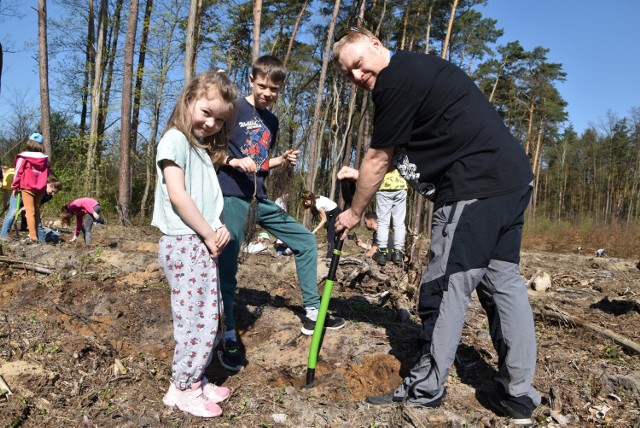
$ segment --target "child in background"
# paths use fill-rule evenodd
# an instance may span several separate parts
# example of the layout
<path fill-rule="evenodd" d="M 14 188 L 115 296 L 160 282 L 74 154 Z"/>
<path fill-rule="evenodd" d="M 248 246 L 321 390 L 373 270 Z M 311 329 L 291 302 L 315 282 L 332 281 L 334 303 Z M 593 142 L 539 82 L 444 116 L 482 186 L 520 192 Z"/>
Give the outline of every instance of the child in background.
<path fill-rule="evenodd" d="M 8 209 L 9 200 L 12 194 L 11 188 L 14 176 L 15 170 L 13 167 L 9 168 L 2 165 L 2 199 L 3 203 L 2 208 L 3 211 Z"/>
<path fill-rule="evenodd" d="M 270 244 L 271 244 L 269 235 L 265 232 L 263 232 L 258 235 L 258 239 L 254 242 L 249 243 L 244 249 L 243 252 L 249 254 L 270 253 L 269 248 Z"/>
<path fill-rule="evenodd" d="M 288 256 L 293 254 L 292 250 L 283 241 L 277 238 L 274 244 L 274 248 L 277 256 L 286 255 Z M 288 203 L 290 193 L 286 192 L 276 199 L 274 202 L 283 212 L 288 213 Z"/>
<path fill-rule="evenodd" d="M 214 417 L 223 414 L 218 403 L 229 397 L 230 389 L 209 383 L 204 373 L 213 356 L 213 350 L 222 338 L 223 330 L 220 321 L 223 308 L 218 279 L 218 256 L 229 241 L 230 235 L 222 221 L 223 198 L 214 167 L 219 166 L 226 157 L 230 123 L 234 111 L 233 102 L 236 97 L 236 88 L 224 73 L 208 71 L 199 75 L 190 82 L 179 97 L 157 149 L 156 168 L 158 175 L 152 224 L 160 229 L 163 234 L 159 242 L 159 263 L 163 268 L 170 288 L 174 338 L 176 343 L 172 367 L 172 383 L 162 401 L 169 406 L 176 406 L 185 412 L 202 417 Z"/>
<path fill-rule="evenodd" d="M 48 156 L 44 153 L 44 139 L 42 135 L 38 133 L 32 133 L 26 143 L 27 151 L 20 152 L 16 157 L 14 179 L 12 185 L 13 194 L 21 193 L 25 211 L 29 233 L 29 237 L 27 241 L 34 242 L 38 242 L 37 228 L 40 217 L 40 210 L 41 198 L 46 189 L 49 173 L 49 165 Z"/>
<path fill-rule="evenodd" d="M 15 219 L 16 209 L 23 210 L 23 204 L 19 207 L 17 207 L 17 199 L 15 195 L 12 195 L 9 202 L 9 207 L 3 222 L 0 237 L 8 238 Z M 52 200 L 53 196 L 61 190 L 62 190 L 62 183 L 54 177 L 50 175 L 47 183 L 46 190 L 42 195 L 40 201 L 40 206 Z M 37 234 L 39 243 L 45 243 L 45 234 L 41 222 L 41 218 L 38 218 Z"/>
<path fill-rule="evenodd" d="M 310 209 L 314 215 L 320 215 L 321 220 L 317 226 L 312 232 L 315 235 L 319 229 L 326 224 L 327 232 L 328 248 L 327 257 L 331 258 L 333 254 L 333 250 L 335 246 L 335 221 L 341 210 L 335 202 L 323 196 L 317 196 L 311 192 L 306 190 L 301 193 L 301 195 L 305 209 Z"/>
<path fill-rule="evenodd" d="M 72 216 L 76 216 L 76 227 L 74 231 L 73 236 L 70 242 L 75 242 L 81 231 L 83 232 L 85 245 L 91 245 L 92 241 L 92 229 L 94 221 L 101 224 L 105 224 L 105 220 L 101 214 L 102 210 L 98 201 L 94 199 L 85 197 L 77 199 L 62 207 L 59 214 L 62 224 L 66 226 L 70 224 Z"/>

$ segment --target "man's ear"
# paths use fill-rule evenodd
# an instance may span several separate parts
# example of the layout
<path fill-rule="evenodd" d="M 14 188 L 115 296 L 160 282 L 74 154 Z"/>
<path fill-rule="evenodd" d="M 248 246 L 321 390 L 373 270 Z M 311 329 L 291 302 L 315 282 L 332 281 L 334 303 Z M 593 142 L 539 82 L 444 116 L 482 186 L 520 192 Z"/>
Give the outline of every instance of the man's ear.
<path fill-rule="evenodd" d="M 254 79 L 254 77 L 251 73 L 249 76 L 249 81 L 250 87 L 253 87 Z"/>

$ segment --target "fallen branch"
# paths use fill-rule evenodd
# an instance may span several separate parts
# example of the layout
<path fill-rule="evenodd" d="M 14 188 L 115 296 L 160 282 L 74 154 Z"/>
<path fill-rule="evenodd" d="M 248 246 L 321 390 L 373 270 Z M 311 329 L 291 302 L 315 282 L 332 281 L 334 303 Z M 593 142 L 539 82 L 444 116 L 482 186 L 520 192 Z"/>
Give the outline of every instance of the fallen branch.
<path fill-rule="evenodd" d="M 543 310 L 535 310 L 534 314 L 542 317 L 564 322 L 567 322 L 576 326 L 583 328 L 612 340 L 615 343 L 630 351 L 640 354 L 640 344 L 633 341 L 612 331 L 601 326 L 592 324 L 558 310 Z"/>
<path fill-rule="evenodd" d="M 339 265 L 342 271 L 347 267 L 354 265 L 358 267 L 350 273 L 345 282 L 349 282 L 360 275 L 366 275 L 382 283 L 389 280 L 389 276 L 381 272 L 379 266 L 374 263 L 369 263 L 362 255 L 362 258 L 354 257 L 345 257 L 339 261 Z"/>
<path fill-rule="evenodd" d="M 54 270 L 42 265 L 24 261 L 11 259 L 6 257 L 0 257 L 0 263 L 3 263 L 11 265 L 19 265 L 26 270 L 30 270 L 38 273 L 49 274 L 53 274 Z"/>

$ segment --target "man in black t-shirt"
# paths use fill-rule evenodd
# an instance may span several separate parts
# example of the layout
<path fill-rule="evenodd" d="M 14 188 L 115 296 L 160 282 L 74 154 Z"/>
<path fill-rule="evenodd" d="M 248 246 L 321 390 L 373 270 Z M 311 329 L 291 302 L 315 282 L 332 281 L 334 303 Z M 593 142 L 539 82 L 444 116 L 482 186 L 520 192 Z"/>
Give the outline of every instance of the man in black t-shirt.
<path fill-rule="evenodd" d="M 499 368 L 496 376 L 497 390 L 492 408 L 512 418 L 512 422 L 523 425 L 531 424 L 531 413 L 540 403 L 540 394 L 532 385 L 537 360 L 533 318 L 525 284 L 519 273 L 519 256 L 524 215 L 531 194 L 533 175 L 527 156 L 506 127 L 493 107 L 471 79 L 456 66 L 436 56 L 407 52 L 392 53 L 370 32 L 363 28 L 350 28 L 334 45 L 333 60 L 345 77 L 361 88 L 371 92 L 375 110 L 371 143 L 360 167 L 357 188 L 351 207 L 338 217 L 335 227 L 344 231 L 343 236 L 360 222 L 361 216 L 378 189 L 386 172 L 395 166 L 412 187 L 435 203 L 429 262 L 421 284 L 418 309 L 422 322 L 420 360 L 396 390 L 386 395 L 370 397 L 366 400 L 373 404 L 399 403 L 406 399 L 408 403 L 428 407 L 439 407 L 446 391 L 444 385 L 459 342 L 471 294 L 475 289 L 489 318 L 490 332 L 499 357 Z"/>

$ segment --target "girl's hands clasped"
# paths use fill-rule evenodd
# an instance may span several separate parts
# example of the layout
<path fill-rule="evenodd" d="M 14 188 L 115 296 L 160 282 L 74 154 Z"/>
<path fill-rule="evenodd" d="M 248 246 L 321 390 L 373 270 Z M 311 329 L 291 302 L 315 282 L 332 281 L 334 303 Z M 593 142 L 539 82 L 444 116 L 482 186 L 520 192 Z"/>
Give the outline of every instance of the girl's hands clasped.
<path fill-rule="evenodd" d="M 203 238 L 203 242 L 208 248 L 212 258 L 216 258 L 220 255 L 224 248 L 228 243 L 230 239 L 230 234 L 224 225 L 219 228 Z"/>
<path fill-rule="evenodd" d="M 219 249 L 219 251 L 222 251 L 226 246 L 230 240 L 230 234 L 226 227 L 227 226 L 222 225 L 222 227 L 214 231 L 216 245 Z"/>

